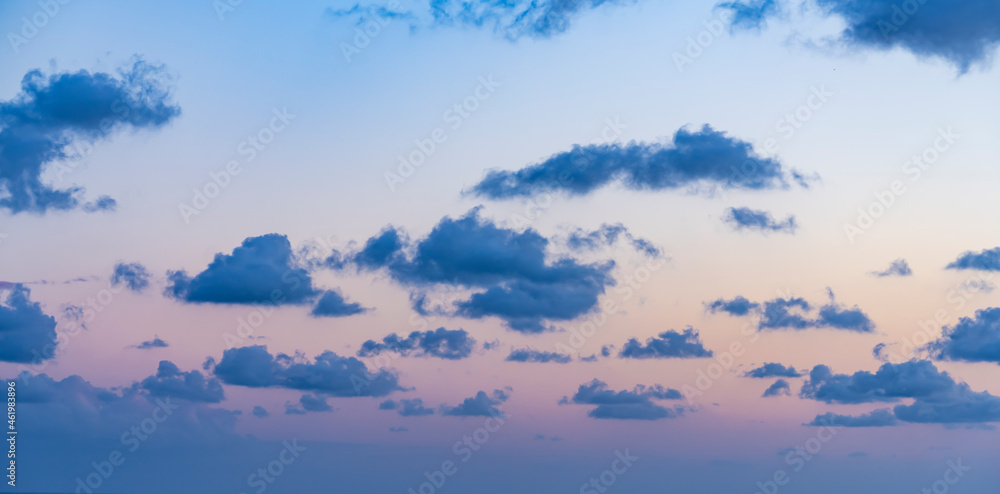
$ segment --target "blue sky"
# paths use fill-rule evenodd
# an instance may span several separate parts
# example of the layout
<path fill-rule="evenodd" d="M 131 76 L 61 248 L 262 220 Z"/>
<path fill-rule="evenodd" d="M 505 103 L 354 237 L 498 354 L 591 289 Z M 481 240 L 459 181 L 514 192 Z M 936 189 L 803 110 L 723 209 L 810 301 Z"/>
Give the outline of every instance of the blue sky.
<path fill-rule="evenodd" d="M 303 2 L 59 3 L 3 3 L 0 93 L 0 373 L 18 389 L 17 477 L 9 492 L 453 492 L 904 492 L 940 488 L 971 493 L 990 492 L 1000 411 L 1000 316 L 995 307 L 1000 240 L 994 232 L 998 145 L 996 47 L 1000 7 L 989 3 L 794 1 L 717 2 L 400 0 L 389 3 Z"/>

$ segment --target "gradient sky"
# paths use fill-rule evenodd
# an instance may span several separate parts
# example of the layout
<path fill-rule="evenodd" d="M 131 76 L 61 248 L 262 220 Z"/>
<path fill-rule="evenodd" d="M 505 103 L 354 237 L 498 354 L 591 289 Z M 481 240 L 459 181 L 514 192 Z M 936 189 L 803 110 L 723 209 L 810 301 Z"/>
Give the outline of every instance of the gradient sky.
<path fill-rule="evenodd" d="M 796 0 L 737 3 L 618 0 L 321 2 L 51 2 L 0 4 L 0 205 L 0 373 L 18 388 L 17 483 L 0 492 L 397 493 L 780 493 L 994 492 L 1000 417 L 1000 308 L 995 310 L 1000 256 L 996 201 L 1000 75 L 991 62 L 999 42 L 1000 6 L 994 2 Z M 129 431 L 155 417 L 164 398 L 179 406 L 141 442 Z M 423 161 L 408 174 L 399 163 L 412 155 Z M 516 349 L 549 362 L 515 361 Z M 212 184 L 234 161 L 241 172 Z M 257 321 L 251 335 L 238 336 L 243 321 Z M 463 454 L 466 436 L 480 449 Z M 115 451 L 124 462 L 105 469 Z"/>

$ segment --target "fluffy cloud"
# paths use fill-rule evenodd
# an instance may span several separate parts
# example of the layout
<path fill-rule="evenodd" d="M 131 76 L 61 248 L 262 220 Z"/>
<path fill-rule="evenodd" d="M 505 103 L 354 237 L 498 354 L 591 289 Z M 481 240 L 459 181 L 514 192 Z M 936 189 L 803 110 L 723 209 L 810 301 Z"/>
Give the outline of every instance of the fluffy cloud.
<path fill-rule="evenodd" d="M 7 291 L 5 303 L 0 304 L 0 361 L 24 363 L 53 358 L 57 342 L 56 322 L 53 317 L 43 313 L 39 304 L 30 300 L 30 290 L 22 285 L 18 284 L 13 286 Z"/>
<path fill-rule="evenodd" d="M 888 277 L 897 276 L 904 277 L 912 275 L 912 271 L 905 259 L 898 259 L 893 261 L 887 269 L 883 271 L 877 271 L 870 273 L 877 277 Z"/>
<path fill-rule="evenodd" d="M 567 240 L 567 245 L 573 250 L 595 250 L 602 247 L 614 245 L 623 237 L 637 251 L 654 258 L 658 258 L 663 256 L 662 250 L 646 239 L 634 236 L 622 223 L 603 224 L 596 230 L 588 232 L 578 228 L 571 233 Z"/>
<path fill-rule="evenodd" d="M 913 403 L 896 405 L 892 410 L 896 419 L 905 422 L 932 423 L 979 423 L 1000 421 L 1000 398 L 985 392 L 973 392 L 967 384 L 956 382 L 948 373 L 939 371 L 930 361 L 913 361 L 898 364 L 885 363 L 875 373 L 860 371 L 850 375 L 833 373 L 826 365 L 815 366 L 800 393 L 801 397 L 830 403 L 851 404 L 881 402 L 895 402 L 905 398 L 913 398 Z"/>
<path fill-rule="evenodd" d="M 764 397 L 787 396 L 791 396 L 790 385 L 786 380 L 782 379 L 778 379 L 770 386 L 766 389 L 762 396 Z"/>
<path fill-rule="evenodd" d="M 422 399 L 417 398 L 413 399 L 403 399 L 398 401 L 392 400 L 386 400 L 379 405 L 379 410 L 395 410 L 402 416 L 421 416 L 434 414 L 434 410 L 424 406 Z"/>
<path fill-rule="evenodd" d="M 135 59 L 116 74 L 82 71 L 45 75 L 39 70 L 30 71 L 22 79 L 20 93 L 10 101 L 0 102 L 0 192 L 0 209 L 7 209 L 13 213 L 25 212 L 44 213 L 51 210 L 69 210 L 82 206 L 89 211 L 114 210 L 115 200 L 105 196 L 93 202 L 82 204 L 83 188 L 57 189 L 42 181 L 42 174 L 49 166 L 70 159 L 81 159 L 88 155 L 96 143 L 126 129 L 155 129 L 163 126 L 180 114 L 180 108 L 171 102 L 164 68 Z M 55 169 L 60 178 L 70 169 Z"/>
<path fill-rule="evenodd" d="M 271 355 L 265 346 L 249 346 L 225 350 L 221 360 L 214 367 L 213 373 L 226 384 L 254 387 L 278 387 L 323 393 L 328 395 L 345 397 L 360 396 L 384 396 L 401 388 L 395 373 L 383 369 L 373 375 L 359 359 L 351 357 L 341 357 L 330 351 L 324 352 L 311 361 L 300 355 L 292 356 L 284 354 Z"/>
<path fill-rule="evenodd" d="M 363 307 L 359 303 L 347 302 L 342 294 L 335 290 L 326 290 L 319 299 L 311 313 L 315 317 L 344 317 L 364 313 L 370 311 L 371 309 Z"/>
<path fill-rule="evenodd" d="M 199 371 L 182 372 L 174 363 L 165 360 L 160 362 L 156 374 L 145 379 L 138 384 L 140 388 L 148 392 L 150 396 L 164 398 L 168 397 L 196 402 L 213 403 L 219 403 L 225 398 L 222 386 L 218 379 L 208 379 Z"/>
<path fill-rule="evenodd" d="M 687 327 L 682 333 L 672 330 L 660 333 L 657 337 L 647 339 L 645 345 L 634 338 L 628 340 L 619 353 L 619 357 L 624 358 L 644 359 L 649 358 L 694 358 L 709 357 L 713 355 L 712 351 L 705 349 L 699 335 L 698 331 L 691 327 Z"/>
<path fill-rule="evenodd" d="M 966 252 L 961 255 L 954 261 L 945 267 L 946 269 L 965 270 L 965 269 L 987 271 L 1000 271 L 1000 247 L 991 249 L 987 249 L 980 252 Z"/>
<path fill-rule="evenodd" d="M 571 258 L 550 259 L 546 252 L 549 240 L 530 229 L 521 232 L 500 227 L 489 220 L 480 218 L 478 207 L 459 219 L 443 218 L 433 229 L 429 235 L 408 247 L 413 252 L 408 256 L 403 253 L 404 243 L 383 241 L 386 236 L 400 238 L 394 230 L 386 230 L 366 243 L 362 253 L 375 245 L 389 245 L 376 255 L 353 255 L 353 259 L 365 259 L 358 267 L 384 269 L 399 283 L 421 290 L 443 287 L 473 290 L 469 298 L 455 302 L 450 308 L 451 314 L 472 318 L 498 317 L 510 328 L 521 332 L 536 333 L 548 330 L 547 321 L 565 321 L 574 319 L 594 309 L 599 298 L 614 281 L 609 274 L 615 263 L 585 264 Z M 415 294 L 418 312 L 426 310 L 420 304 L 425 299 Z"/>
<path fill-rule="evenodd" d="M 758 327 L 760 331 L 787 329 L 802 330 L 814 328 L 831 328 L 869 334 L 874 331 L 875 325 L 868 315 L 856 306 L 848 308 L 836 303 L 830 291 L 831 302 L 817 307 L 800 297 L 778 298 L 758 304 L 741 297 L 728 301 L 721 299 L 706 305 L 711 313 L 726 312 L 732 315 L 744 315 L 752 313 L 760 317 Z"/>
<path fill-rule="evenodd" d="M 938 340 L 929 344 L 928 348 L 933 356 L 938 359 L 974 362 L 992 362 L 1000 364 L 1000 308 L 987 308 L 976 312 L 973 318 L 966 317 L 960 318 L 956 325 L 944 328 L 942 337 Z"/>
<path fill-rule="evenodd" d="M 564 397 L 560 400 L 560 404 L 570 404 L 593 405 L 597 406 L 588 412 L 588 416 L 600 419 L 653 420 L 667 418 L 674 418 L 683 413 L 683 409 L 679 407 L 669 409 L 656 404 L 652 400 L 677 400 L 682 398 L 682 394 L 678 390 L 666 388 L 659 385 L 648 387 L 640 385 L 631 390 L 615 391 L 609 389 L 606 383 L 595 379 L 589 383 L 580 385 L 576 393 L 571 397 Z"/>
<path fill-rule="evenodd" d="M 771 214 L 765 211 L 752 209 L 745 207 L 738 208 L 729 208 L 723 218 L 723 221 L 731 225 L 734 229 L 739 231 L 750 230 L 766 233 L 775 232 L 794 234 L 798 226 L 794 216 L 790 216 L 784 220 L 780 221 L 776 220 Z"/>
<path fill-rule="evenodd" d="M 706 309 L 712 313 L 725 312 L 733 316 L 745 316 L 759 308 L 759 304 L 751 301 L 742 296 L 738 296 L 731 300 L 720 299 L 706 304 Z"/>
<path fill-rule="evenodd" d="M 310 412 L 333 412 L 334 410 L 327 402 L 327 398 L 310 394 L 303 394 L 300 398 L 298 406 L 287 402 L 285 414 L 301 415 Z"/>
<path fill-rule="evenodd" d="M 572 361 L 572 358 L 568 355 L 552 352 L 529 349 L 513 349 L 505 360 L 515 362 L 556 363 L 564 364 Z"/>
<path fill-rule="evenodd" d="M 891 410 L 887 409 L 879 409 L 869 413 L 856 416 L 844 415 L 829 413 L 818 415 L 807 425 L 814 426 L 864 427 L 872 427 L 893 426 L 899 423 Z"/>
<path fill-rule="evenodd" d="M 766 363 L 761 366 L 753 369 L 744 374 L 745 377 L 756 378 L 784 377 L 793 378 L 801 377 L 805 374 L 798 371 L 793 367 L 787 367 L 779 363 Z"/>
<path fill-rule="evenodd" d="M 483 391 L 479 391 L 474 397 L 468 398 L 458 405 L 453 407 L 446 405 L 442 405 L 441 410 L 442 415 L 451 416 L 474 416 L 505 417 L 505 414 L 498 408 L 500 404 L 508 400 L 510 389 L 508 388 L 504 390 L 495 390 L 489 395 Z"/>
<path fill-rule="evenodd" d="M 518 197 L 528 197 L 547 192 L 562 192 L 572 195 L 584 195 L 615 182 L 619 182 L 630 190 L 671 190 L 701 185 L 710 185 L 728 189 L 763 189 L 788 188 L 788 175 L 805 185 L 798 173 L 787 171 L 780 162 L 757 155 L 749 143 L 729 136 L 706 125 L 701 130 L 693 131 L 683 128 L 677 131 L 670 143 L 652 143 L 606 144 L 577 146 L 571 151 L 556 154 L 537 164 L 515 171 L 490 170 L 484 179 L 471 189 L 472 194 L 493 199 L 508 199 Z"/>
<path fill-rule="evenodd" d="M 381 343 L 371 340 L 364 342 L 358 352 L 359 357 L 370 357 L 385 351 L 392 351 L 407 356 L 414 352 L 416 356 L 425 357 L 434 357 L 452 360 L 457 360 L 469 357 L 476 344 L 476 340 L 470 337 L 466 330 L 448 330 L 442 327 L 432 331 L 419 332 L 414 330 L 406 339 L 395 334 L 391 334 L 383 338 Z"/>
<path fill-rule="evenodd" d="M 229 255 L 219 253 L 205 270 L 193 277 L 188 276 L 185 271 L 175 271 L 168 273 L 169 283 L 165 294 L 186 302 L 195 303 L 240 304 L 300 304 L 307 303 L 320 294 L 312 285 L 312 279 L 307 271 L 294 265 L 290 242 L 284 235 L 270 234 L 248 238 Z"/>
<path fill-rule="evenodd" d="M 149 286 L 150 273 L 141 263 L 118 263 L 114 266 L 111 278 L 111 286 L 123 286 L 134 292 L 141 292 Z"/>

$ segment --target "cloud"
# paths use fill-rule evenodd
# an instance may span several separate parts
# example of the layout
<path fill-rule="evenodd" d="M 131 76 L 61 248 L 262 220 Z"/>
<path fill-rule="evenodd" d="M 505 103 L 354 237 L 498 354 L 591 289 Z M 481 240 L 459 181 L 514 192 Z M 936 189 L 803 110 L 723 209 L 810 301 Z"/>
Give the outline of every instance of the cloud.
<path fill-rule="evenodd" d="M 858 416 L 842 415 L 838 414 L 828 413 L 816 416 L 814 420 L 806 425 L 815 426 L 863 427 L 877 427 L 898 425 L 899 421 L 895 417 L 890 409 L 880 409 Z"/>
<path fill-rule="evenodd" d="M 499 2 L 491 0 L 431 0 L 431 11 L 436 24 L 479 28 L 490 27 L 496 35 L 512 41 L 525 37 L 539 39 L 548 38 L 565 32 L 576 18 L 586 12 L 602 6 L 632 4 L 635 0 L 512 0 Z"/>
<path fill-rule="evenodd" d="M 723 221 L 731 225 L 736 231 L 752 230 L 764 233 L 778 232 L 794 234 L 798 226 L 794 216 L 790 216 L 784 220 L 779 222 L 769 213 L 765 211 L 752 209 L 744 207 L 727 209 L 726 214 L 723 218 Z"/>
<path fill-rule="evenodd" d="M 654 258 L 659 258 L 663 256 L 662 250 L 646 239 L 634 236 L 622 223 L 603 224 L 596 230 L 588 232 L 578 228 L 573 231 L 568 238 L 567 245 L 573 250 L 595 250 L 599 248 L 614 245 L 623 237 L 637 251 Z"/>
<path fill-rule="evenodd" d="M 42 174 L 56 164 L 57 184 L 71 168 L 58 164 L 64 160 L 81 159 L 88 155 L 96 143 L 126 129 L 153 129 L 162 127 L 180 114 L 180 108 L 172 103 L 164 67 L 135 58 L 115 74 L 85 71 L 67 72 L 45 75 L 39 70 L 30 71 L 22 78 L 20 92 L 11 100 L 0 103 L 0 209 L 7 209 L 12 213 L 29 212 L 43 214 L 51 210 L 71 210 L 81 206 L 84 189 L 80 187 L 61 189 L 43 182 Z M 84 206 L 89 212 L 114 209 L 115 201 L 109 197 L 104 196 Z"/>
<path fill-rule="evenodd" d="M 767 18 L 776 15 L 779 11 L 779 6 L 776 0 L 752 0 L 748 2 L 724 2 L 717 5 L 717 8 L 729 10 L 732 15 L 730 23 L 733 28 L 748 29 L 760 29 L 765 26 Z"/>
<path fill-rule="evenodd" d="M 568 363 L 572 361 L 571 356 L 552 352 L 535 350 L 534 349 L 512 349 L 510 353 L 505 360 L 513 362 L 557 363 L 562 364 Z"/>
<path fill-rule="evenodd" d="M 725 312 L 733 316 L 744 316 L 759 308 L 759 304 L 751 301 L 742 296 L 738 296 L 731 300 L 720 299 L 706 304 L 706 309 L 712 313 Z"/>
<path fill-rule="evenodd" d="M 311 394 L 303 394 L 300 398 L 298 406 L 290 403 L 286 403 L 286 409 L 285 414 L 300 415 L 310 412 L 333 412 L 334 410 L 327 402 L 327 398 Z"/>
<path fill-rule="evenodd" d="M 402 416 L 422 416 L 434 414 L 434 410 L 424 406 L 422 399 L 417 398 L 413 399 L 403 399 L 398 401 L 390 400 L 386 400 L 379 405 L 379 410 L 396 410 Z"/>
<path fill-rule="evenodd" d="M 114 267 L 111 279 L 111 286 L 123 286 L 134 292 L 141 292 L 149 286 L 150 273 L 141 263 L 133 263 L 127 264 L 119 262 Z"/>
<path fill-rule="evenodd" d="M 873 271 L 871 274 L 877 277 L 886 277 L 897 276 L 904 277 L 912 275 L 912 271 L 905 259 L 898 259 L 893 261 L 887 269 L 883 271 Z"/>
<path fill-rule="evenodd" d="M 56 322 L 53 317 L 43 313 L 39 304 L 30 300 L 30 290 L 19 283 L 6 290 L 6 300 L 0 307 L 0 361 L 23 363 L 54 358 L 57 343 Z"/>
<path fill-rule="evenodd" d="M 214 367 L 213 373 L 226 384 L 254 387 L 277 387 L 322 393 L 333 396 L 349 397 L 354 396 L 384 396 L 401 389 L 396 373 L 386 370 L 380 370 L 376 373 L 371 373 L 362 361 L 352 357 L 341 357 L 330 351 L 323 352 L 311 362 L 302 355 L 291 356 L 284 354 L 271 355 L 265 346 L 249 346 L 225 350 L 221 360 Z"/>
<path fill-rule="evenodd" d="M 770 386 L 766 389 L 762 396 L 764 397 L 787 396 L 791 396 L 790 385 L 786 380 L 782 379 L 778 379 Z"/>
<path fill-rule="evenodd" d="M 269 416 L 269 414 L 266 409 L 261 406 L 254 406 L 252 410 L 252 415 L 259 418 L 265 418 Z"/>
<path fill-rule="evenodd" d="M 848 308 L 836 303 L 831 293 L 831 301 L 817 308 L 804 299 L 799 297 L 779 298 L 764 302 L 758 311 L 761 317 L 758 326 L 760 331 L 787 329 L 802 330 L 814 328 L 830 328 L 862 333 L 872 333 L 875 329 L 875 324 L 866 313 L 856 306 Z"/>
<path fill-rule="evenodd" d="M 505 390 L 496 390 L 490 395 L 483 391 L 479 391 L 474 397 L 465 399 L 462 403 L 453 407 L 442 404 L 441 411 L 442 415 L 451 416 L 477 416 L 500 417 L 507 417 L 498 407 L 501 404 L 509 399 L 509 387 Z"/>
<path fill-rule="evenodd" d="M 175 364 L 167 360 L 159 361 L 157 373 L 141 381 L 138 385 L 141 389 L 148 391 L 150 396 L 163 398 L 168 397 L 196 402 L 213 403 L 219 403 L 225 398 L 221 382 L 217 379 L 208 379 L 199 371 L 182 372 Z"/>
<path fill-rule="evenodd" d="M 386 265 L 397 259 L 407 242 L 405 235 L 395 228 L 390 226 L 386 228 L 378 235 L 367 240 L 363 248 L 358 252 L 351 256 L 351 261 L 356 264 L 359 268 L 366 269 L 376 269 Z"/>
<path fill-rule="evenodd" d="M 371 339 L 364 342 L 358 352 L 359 357 L 371 357 L 385 351 L 392 351 L 404 356 L 408 356 L 412 353 L 420 357 L 434 357 L 451 360 L 457 360 L 469 357 L 476 344 L 476 340 L 470 337 L 466 330 L 449 330 L 442 327 L 432 331 L 413 331 L 406 339 L 395 334 L 391 334 L 383 338 L 381 344 Z"/>
<path fill-rule="evenodd" d="M 272 304 L 276 305 L 308 303 L 320 293 L 312 286 L 312 279 L 307 271 L 293 265 L 292 248 L 286 236 L 277 234 L 270 234 L 247 238 L 229 255 L 219 253 L 205 270 L 192 278 L 184 270 L 168 272 L 169 283 L 165 294 L 179 300 L 191 303 L 245 304 Z"/>
<path fill-rule="evenodd" d="M 987 249 L 977 253 L 970 251 L 964 253 L 946 267 L 946 269 L 965 270 L 1000 271 L 1000 247 L 991 249 Z"/>
<path fill-rule="evenodd" d="M 977 311 L 973 318 L 963 317 L 953 326 L 946 326 L 940 339 L 930 343 L 927 347 L 933 357 L 938 359 L 945 360 L 975 362 L 992 362 L 1000 364 L 1000 308 L 988 308 Z"/>
<path fill-rule="evenodd" d="M 141 342 L 140 344 L 133 346 L 133 348 L 146 350 L 156 348 L 165 348 L 169 346 L 165 341 L 155 336 L 154 339 Z"/>
<path fill-rule="evenodd" d="M 711 357 L 713 352 L 704 348 L 697 330 L 689 326 L 681 333 L 674 330 L 669 330 L 661 333 L 656 337 L 647 339 L 645 344 L 640 343 L 636 338 L 629 339 L 619 353 L 620 358 L 644 359 L 651 358 L 696 358 Z"/>
<path fill-rule="evenodd" d="M 881 402 L 895 402 L 907 398 L 913 398 L 913 403 L 896 405 L 892 410 L 896 419 L 905 422 L 930 423 L 979 423 L 1000 421 L 1000 398 L 985 392 L 973 392 L 966 383 L 958 383 L 946 372 L 941 372 L 928 360 L 912 360 L 901 364 L 884 363 L 875 373 L 860 371 L 852 375 L 833 374 L 827 366 L 821 365 L 815 366 L 800 393 L 800 397 L 830 403 L 851 404 Z"/>
<path fill-rule="evenodd" d="M 560 404 L 567 404 L 596 405 L 596 407 L 588 412 L 588 416 L 600 419 L 644 420 L 656 420 L 666 418 L 674 418 L 683 413 L 683 409 L 679 407 L 672 409 L 668 409 L 654 403 L 653 400 L 674 400 L 681 399 L 682 395 L 678 390 L 666 388 L 656 385 L 649 387 L 638 385 L 632 390 L 615 391 L 609 390 L 607 384 L 596 379 L 589 383 L 580 385 L 576 393 L 571 397 L 564 397 L 560 400 Z"/>
<path fill-rule="evenodd" d="M 653 191 L 672 190 L 700 185 L 711 185 L 727 189 L 748 189 L 753 190 L 787 188 L 787 171 L 780 162 L 757 155 L 749 143 L 729 136 L 707 125 L 695 132 L 684 128 L 677 131 L 670 143 L 638 143 L 577 146 L 571 151 L 556 154 L 537 164 L 515 171 L 492 170 L 469 192 L 477 196 L 493 199 L 507 199 L 533 196 L 549 192 L 563 192 L 572 196 L 585 195 L 618 181 L 629 190 Z"/>
<path fill-rule="evenodd" d="M 451 314 L 475 319 L 493 317 L 501 319 L 508 328 L 524 333 L 538 333 L 551 329 L 545 321 L 568 321 L 592 311 L 607 287 L 614 284 L 610 272 L 615 264 L 610 261 L 600 264 L 585 264 L 571 258 L 550 259 L 546 252 L 549 240 L 531 229 L 520 232 L 501 227 L 479 216 L 480 208 L 475 208 L 459 219 L 443 218 L 427 236 L 409 247 L 413 254 L 405 256 L 400 253 L 379 257 L 385 263 L 382 267 L 398 282 L 418 290 L 442 287 L 475 290 L 467 299 L 455 301 L 450 308 Z M 425 299 L 416 293 L 417 310 L 424 310 L 420 303 Z M 385 230 L 377 239 L 386 236 Z M 366 246 L 375 243 L 370 239 Z"/>
<path fill-rule="evenodd" d="M 784 377 L 791 378 L 796 378 L 805 375 L 791 366 L 787 367 L 779 363 L 766 363 L 761 366 L 753 369 L 744 374 L 745 377 L 756 378 Z"/>
<path fill-rule="evenodd" d="M 343 296 L 337 290 L 326 290 L 319 299 L 311 313 L 313 317 L 344 317 L 368 312 L 372 309 L 363 307 L 358 303 L 348 303 Z"/>

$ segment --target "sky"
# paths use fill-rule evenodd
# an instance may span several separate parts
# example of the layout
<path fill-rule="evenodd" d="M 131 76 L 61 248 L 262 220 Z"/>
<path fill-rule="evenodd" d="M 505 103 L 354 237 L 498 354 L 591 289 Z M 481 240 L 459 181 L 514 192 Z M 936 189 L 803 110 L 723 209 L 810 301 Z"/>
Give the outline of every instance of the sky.
<path fill-rule="evenodd" d="M 1000 38 L 1000 5 L 995 2 L 788 0 L 658 2 L 651 0 L 391 0 L 382 3 L 213 1 L 116 3 L 43 0 L 0 4 L 0 370 L 8 389 L 8 467 L 0 492 L 117 493 L 653 493 L 987 493 L 996 487 L 1000 412 L 1000 237 L 995 233 L 1000 74 L 993 64 Z"/>

